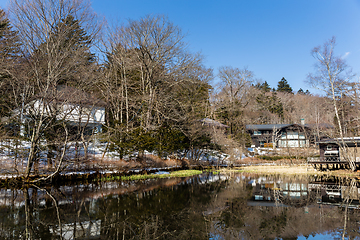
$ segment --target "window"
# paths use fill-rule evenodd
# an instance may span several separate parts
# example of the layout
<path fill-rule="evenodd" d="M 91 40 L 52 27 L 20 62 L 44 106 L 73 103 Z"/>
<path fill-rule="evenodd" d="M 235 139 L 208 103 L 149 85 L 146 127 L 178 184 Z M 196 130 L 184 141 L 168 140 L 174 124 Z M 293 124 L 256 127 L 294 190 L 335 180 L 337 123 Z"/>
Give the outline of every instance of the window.
<path fill-rule="evenodd" d="M 287 131 L 287 138 L 290 139 L 299 139 L 298 134 L 298 132 L 293 132 L 289 131 L 288 133 Z"/>
<path fill-rule="evenodd" d="M 254 135 L 261 135 L 262 134 L 261 131 L 254 131 Z"/>

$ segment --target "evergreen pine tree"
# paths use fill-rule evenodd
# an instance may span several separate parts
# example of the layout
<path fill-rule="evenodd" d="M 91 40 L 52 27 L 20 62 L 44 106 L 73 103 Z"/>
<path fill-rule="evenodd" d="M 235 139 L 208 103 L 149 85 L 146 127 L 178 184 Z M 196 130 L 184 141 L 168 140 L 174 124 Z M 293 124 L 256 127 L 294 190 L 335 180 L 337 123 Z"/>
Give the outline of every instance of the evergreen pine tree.
<path fill-rule="evenodd" d="M 18 71 L 17 67 L 20 61 L 20 44 L 17 32 L 12 30 L 11 24 L 4 11 L 0 9 L 0 115 L 3 116 L 16 106 L 13 100 L 13 90 L 10 85 L 14 85 L 16 83 L 10 84 L 12 78 L 12 74 L 15 70 Z"/>
<path fill-rule="evenodd" d="M 55 51 L 64 58 L 62 65 L 66 66 L 67 71 L 60 75 L 56 85 L 61 85 L 63 84 L 78 87 L 81 85 L 81 81 L 83 81 L 84 76 L 84 72 L 88 72 L 91 71 L 91 65 L 94 65 L 96 61 L 94 54 L 91 53 L 90 48 L 91 44 L 91 40 L 84 29 L 80 26 L 79 21 L 75 19 L 72 15 L 69 15 L 59 23 L 55 28 L 52 35 L 48 40 L 52 42 L 51 46 L 56 47 Z M 46 43 L 42 44 L 45 48 Z M 45 50 L 44 52 L 48 54 Z"/>
<path fill-rule="evenodd" d="M 270 97 L 270 95 L 263 93 L 262 93 L 256 96 L 256 101 L 259 106 L 259 109 L 262 111 L 268 111 L 271 113 L 275 114 L 281 118 L 282 120 L 284 117 L 284 109 L 283 105 L 281 101 L 277 96 L 276 92 L 272 92 Z"/>
<path fill-rule="evenodd" d="M 70 15 L 60 23 L 56 33 L 58 35 L 62 35 L 63 41 L 63 48 L 69 47 L 70 51 L 77 52 L 80 48 L 84 59 L 91 63 L 95 61 L 94 55 L 90 52 L 90 47 L 91 41 L 85 30 L 80 26 L 79 21 L 75 19 L 72 15 Z"/>
<path fill-rule="evenodd" d="M 253 86 L 258 89 L 266 92 L 270 92 L 271 91 L 271 87 L 270 86 L 267 82 L 266 80 L 265 82 L 261 84 L 259 83 L 258 82 L 255 86 L 254 84 Z"/>
<path fill-rule="evenodd" d="M 12 30 L 12 27 L 8 18 L 6 18 L 6 15 L 4 11 L 0 9 L 0 53 L 1 69 L 2 73 L 1 73 L 3 76 L 4 72 L 3 74 L 4 67 L 8 67 L 8 65 L 12 64 L 19 59 L 20 45 L 18 37 L 16 32 Z"/>
<path fill-rule="evenodd" d="M 292 89 L 285 78 L 284 77 L 278 82 L 277 91 L 282 92 L 292 93 L 293 90 Z"/>
<path fill-rule="evenodd" d="M 262 90 L 266 92 L 270 92 L 271 88 L 269 84 L 268 84 L 266 80 L 260 87 L 261 89 Z"/>
<path fill-rule="evenodd" d="M 297 94 L 310 95 L 310 94 L 309 90 L 304 91 L 302 88 L 300 88 L 297 93 Z"/>

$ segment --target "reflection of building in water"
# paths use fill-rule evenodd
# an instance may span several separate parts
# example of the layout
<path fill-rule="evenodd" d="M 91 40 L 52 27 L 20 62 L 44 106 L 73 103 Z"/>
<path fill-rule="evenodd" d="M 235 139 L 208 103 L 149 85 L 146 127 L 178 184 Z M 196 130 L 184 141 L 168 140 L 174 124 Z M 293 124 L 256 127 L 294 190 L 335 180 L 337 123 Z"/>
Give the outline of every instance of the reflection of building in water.
<path fill-rule="evenodd" d="M 101 231 L 101 220 L 98 220 L 94 221 L 84 221 L 79 223 L 73 222 L 75 223 L 70 223 L 62 224 L 61 228 L 61 230 L 59 226 L 50 226 L 49 230 L 51 234 L 55 234 L 58 236 L 62 235 L 62 239 L 68 240 L 73 239 L 81 238 L 85 237 L 89 239 L 90 238 L 98 238 L 102 235 L 100 235 Z"/>
<path fill-rule="evenodd" d="M 359 208 L 360 202 L 360 189 L 357 180 L 354 185 L 349 182 L 341 183 L 335 180 L 336 181 L 318 182 L 315 181 L 308 184 L 308 186 L 310 191 L 317 192 L 319 193 L 317 199 L 318 203 L 325 204 L 340 206 L 344 205 L 346 201 L 350 203 L 350 207 L 355 208 Z"/>
<path fill-rule="evenodd" d="M 255 206 L 288 206 L 293 205 L 300 206 L 309 201 L 320 204 L 326 204 L 338 206 L 343 206 L 345 201 L 349 202 L 351 208 L 360 208 L 360 187 L 358 181 L 353 180 L 352 185 L 350 181 L 343 181 L 340 179 L 332 179 L 328 180 L 320 179 L 315 180 L 308 183 L 300 182 L 291 182 L 270 180 L 264 177 L 260 178 L 254 179 L 249 182 L 252 186 L 252 197 L 251 201 L 248 201 L 248 205 Z"/>
<path fill-rule="evenodd" d="M 284 183 L 280 185 L 282 190 L 283 196 L 288 196 L 288 197 L 300 199 L 300 198 L 305 197 L 308 195 L 308 189 L 307 184 L 301 183 Z"/>
<path fill-rule="evenodd" d="M 269 180 L 265 178 L 259 178 L 250 182 L 253 188 L 253 196 L 252 201 L 247 202 L 250 205 L 264 205 L 269 206 L 273 205 L 268 202 L 274 202 L 273 206 L 285 206 L 281 204 L 286 200 L 301 200 L 308 197 L 308 188 L 307 183 L 295 182 L 286 182 Z M 262 204 L 258 203 L 262 200 Z"/>

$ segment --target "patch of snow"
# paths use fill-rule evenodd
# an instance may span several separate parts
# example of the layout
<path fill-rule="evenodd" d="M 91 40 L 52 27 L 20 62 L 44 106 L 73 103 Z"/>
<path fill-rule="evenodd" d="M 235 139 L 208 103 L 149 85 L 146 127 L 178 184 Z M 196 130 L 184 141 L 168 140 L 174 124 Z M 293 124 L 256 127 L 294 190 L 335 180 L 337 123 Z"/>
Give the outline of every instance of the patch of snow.
<path fill-rule="evenodd" d="M 20 177 L 16 174 L 11 174 L 13 175 L 8 174 L 6 175 L 0 175 L 0 179 L 4 179 L 13 178 Z"/>
<path fill-rule="evenodd" d="M 155 174 L 170 174 L 170 172 L 164 171 L 159 171 L 157 172 L 153 173 Z"/>
<path fill-rule="evenodd" d="M 95 171 L 77 171 L 75 172 L 69 172 L 61 173 L 61 175 L 80 175 L 89 174 L 93 174 L 97 172 Z"/>
<path fill-rule="evenodd" d="M 104 171 L 99 171 L 99 173 L 104 174 L 115 174 L 120 172 L 116 170 L 102 170 Z"/>

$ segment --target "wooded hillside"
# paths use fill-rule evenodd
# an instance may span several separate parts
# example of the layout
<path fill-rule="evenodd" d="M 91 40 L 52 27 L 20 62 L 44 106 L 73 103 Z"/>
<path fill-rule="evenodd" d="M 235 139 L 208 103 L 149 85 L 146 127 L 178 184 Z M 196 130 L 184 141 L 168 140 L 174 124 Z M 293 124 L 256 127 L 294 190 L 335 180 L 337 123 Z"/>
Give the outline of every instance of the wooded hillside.
<path fill-rule="evenodd" d="M 8 12 L 0 11 L 0 109 L 3 139 L 27 140 L 31 146 L 26 155 L 28 161 L 27 176 L 45 148 L 51 165 L 54 156 L 61 165 L 68 142 L 76 142 L 76 149 L 81 146 L 86 152 L 93 136 L 97 134 L 97 140 L 106 143 L 106 150 L 116 151 L 121 158 L 131 152 L 155 152 L 162 158 L 172 155 L 181 158 L 187 153 L 194 157 L 199 149 L 220 149 L 228 147 L 246 147 L 249 143 L 249 137 L 245 130 L 245 124 L 299 123 L 302 118 L 309 124 L 330 124 L 335 126 L 334 136 L 358 136 L 358 85 L 345 62 L 333 54 L 336 39 L 332 39 L 321 46 L 313 50 L 314 60 L 317 64 L 313 74 L 309 74 L 308 83 L 304 83 L 304 88 L 297 91 L 291 88 L 291 79 L 280 78 L 277 86 L 271 86 L 265 81 L 256 79 L 256 73 L 240 66 L 222 66 L 215 75 L 214 70 L 205 66 L 203 55 L 189 51 L 185 34 L 165 16 L 146 16 L 140 19 L 130 20 L 112 28 L 98 18 L 91 8 L 90 1 L 82 0 L 49 1 L 37 0 L 12 0 Z M 82 114 L 94 115 L 94 109 L 105 107 L 105 122 L 99 130 L 87 121 L 68 122 L 65 115 L 81 108 Z M 73 87 L 91 96 L 92 101 L 82 102 L 79 98 L 82 94 L 74 95 L 69 98 L 59 97 L 62 86 Z M 221 130 L 202 124 L 203 118 L 210 118 L 228 126 L 227 135 Z M 311 85 L 323 91 L 323 95 L 315 95 L 304 89 Z M 60 111 L 64 105 L 69 109 L 66 114 Z M 34 99 L 41 108 L 35 106 Z"/>

